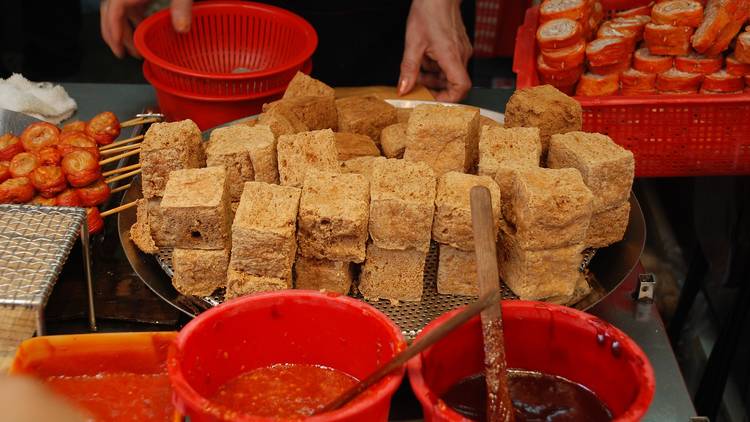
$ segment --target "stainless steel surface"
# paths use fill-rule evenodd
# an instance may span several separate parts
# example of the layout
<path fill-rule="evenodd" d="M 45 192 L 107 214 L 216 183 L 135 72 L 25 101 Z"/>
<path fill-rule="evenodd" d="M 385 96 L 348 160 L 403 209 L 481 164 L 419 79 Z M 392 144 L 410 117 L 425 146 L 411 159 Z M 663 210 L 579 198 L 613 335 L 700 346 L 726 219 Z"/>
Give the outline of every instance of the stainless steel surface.
<path fill-rule="evenodd" d="M 696 414 L 672 350 L 662 322 L 656 308 L 650 304 L 645 304 L 645 311 L 640 313 L 647 317 L 637 320 L 638 309 L 644 309 L 643 305 L 632 300 L 632 295 L 636 282 L 636 278 L 634 274 L 606 298 L 588 311 L 597 315 L 625 332 L 639 344 L 653 365 L 656 377 L 656 393 L 649 412 L 644 420 L 649 422 L 674 421 L 683 422 Z M 106 84 L 89 84 L 69 83 L 64 85 L 72 97 L 76 99 L 79 105 L 78 115 L 87 119 L 103 109 L 108 109 L 119 115 L 132 115 L 155 103 L 156 99 L 152 87 L 145 85 Z M 482 89 L 474 88 L 470 92 L 466 102 L 473 105 L 501 111 L 512 91 L 505 89 Z M 142 257 L 135 253 L 133 245 L 127 242 L 123 246 L 132 265 L 134 257 L 141 271 L 149 271 L 161 277 L 166 278 L 165 274 L 153 259 L 141 261 Z M 415 399 L 408 394 L 394 399 L 393 408 L 411 408 L 419 406 Z M 118 222 L 122 231 L 123 221 Z M 409 420 L 409 416 L 398 420 Z"/>
<path fill-rule="evenodd" d="M 13 111 L 2 109 L 0 109 L 0 134 L 11 132 L 17 136 L 30 124 L 42 121 L 37 118 Z"/>
<path fill-rule="evenodd" d="M 0 205 L 0 306 L 12 307 L 20 306 L 37 310 L 36 329 L 38 335 L 45 334 L 44 315 L 44 308 L 55 283 L 86 219 L 85 209 L 79 208 L 47 207 L 24 205 L 6 205 Z"/>

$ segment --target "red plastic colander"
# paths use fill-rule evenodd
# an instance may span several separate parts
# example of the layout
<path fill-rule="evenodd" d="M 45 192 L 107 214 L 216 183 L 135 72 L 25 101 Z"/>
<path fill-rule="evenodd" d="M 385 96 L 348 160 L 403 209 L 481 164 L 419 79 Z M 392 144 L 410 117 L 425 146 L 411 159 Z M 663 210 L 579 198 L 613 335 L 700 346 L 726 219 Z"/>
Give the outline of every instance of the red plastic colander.
<path fill-rule="evenodd" d="M 202 96 L 236 98 L 258 98 L 281 93 L 296 72 L 310 59 L 317 45 L 317 34 L 311 25 L 302 18 L 286 10 L 267 5 L 249 2 L 227 1 L 207 1 L 193 5 L 191 29 L 187 34 L 179 34 L 173 29 L 169 10 L 160 11 L 146 19 L 137 27 L 134 38 L 136 47 L 149 65 L 151 79 L 182 93 Z"/>

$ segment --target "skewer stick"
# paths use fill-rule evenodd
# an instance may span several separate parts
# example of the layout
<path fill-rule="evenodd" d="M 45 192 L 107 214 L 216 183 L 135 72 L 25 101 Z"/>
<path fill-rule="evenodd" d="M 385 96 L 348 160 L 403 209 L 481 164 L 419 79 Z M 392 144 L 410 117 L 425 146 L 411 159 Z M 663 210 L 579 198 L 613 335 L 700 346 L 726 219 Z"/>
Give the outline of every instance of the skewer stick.
<path fill-rule="evenodd" d="M 120 127 L 127 127 L 134 126 L 142 124 L 154 123 L 160 121 L 160 119 L 155 117 L 147 118 L 142 117 L 138 117 L 120 123 Z"/>
<path fill-rule="evenodd" d="M 139 169 L 141 166 L 140 162 L 135 164 L 118 168 L 108 171 L 102 173 L 102 176 L 105 177 L 110 176 L 115 174 L 129 171 L 137 169 Z"/>
<path fill-rule="evenodd" d="M 122 211 L 133 207 L 137 205 L 137 201 L 133 201 L 133 202 L 119 206 L 103 212 L 100 214 L 103 218 L 117 213 Z"/>
<path fill-rule="evenodd" d="M 134 176 L 140 173 L 142 171 L 139 169 L 130 172 L 119 175 L 105 180 L 105 183 L 109 184 L 126 178 Z"/>
<path fill-rule="evenodd" d="M 117 153 L 124 151 L 135 149 L 140 149 L 140 143 L 138 144 L 126 145 L 124 146 L 102 150 L 100 151 L 100 155 L 109 155 Z"/>
<path fill-rule="evenodd" d="M 135 141 L 139 141 L 143 139 L 145 135 L 140 135 L 133 137 L 114 142 L 110 144 L 102 146 L 99 151 L 102 151 L 117 147 L 123 145 L 128 144 Z"/>
<path fill-rule="evenodd" d="M 126 190 L 130 188 L 131 184 L 127 184 L 118 187 L 111 190 L 110 193 L 115 193 L 120 192 Z"/>
<path fill-rule="evenodd" d="M 140 153 L 140 149 L 137 150 L 135 150 L 127 152 L 108 158 L 99 162 L 100 166 L 102 166 L 109 163 L 117 161 L 123 158 L 129 157 Z"/>

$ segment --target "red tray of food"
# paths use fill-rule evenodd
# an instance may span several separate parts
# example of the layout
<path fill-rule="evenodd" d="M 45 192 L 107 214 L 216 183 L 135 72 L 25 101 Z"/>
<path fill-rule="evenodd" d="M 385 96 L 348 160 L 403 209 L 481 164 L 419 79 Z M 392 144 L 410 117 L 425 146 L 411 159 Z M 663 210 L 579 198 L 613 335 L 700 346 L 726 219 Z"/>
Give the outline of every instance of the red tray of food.
<path fill-rule="evenodd" d="M 590 97 L 576 96 L 583 109 L 583 129 L 588 132 L 598 132 L 609 135 L 617 142 L 634 153 L 636 164 L 635 173 L 637 177 L 726 175 L 750 174 L 750 120 L 746 116 L 750 115 L 750 94 L 747 90 L 743 93 L 730 94 L 634 95 L 629 96 L 615 95 Z M 536 34 L 539 23 L 539 6 L 528 9 L 524 23 L 519 29 L 517 35 L 513 69 L 517 76 L 517 89 L 541 85 L 537 71 L 537 58 L 540 52 L 536 42 Z M 601 0 L 606 15 L 610 16 L 615 12 L 649 4 L 651 0 Z"/>

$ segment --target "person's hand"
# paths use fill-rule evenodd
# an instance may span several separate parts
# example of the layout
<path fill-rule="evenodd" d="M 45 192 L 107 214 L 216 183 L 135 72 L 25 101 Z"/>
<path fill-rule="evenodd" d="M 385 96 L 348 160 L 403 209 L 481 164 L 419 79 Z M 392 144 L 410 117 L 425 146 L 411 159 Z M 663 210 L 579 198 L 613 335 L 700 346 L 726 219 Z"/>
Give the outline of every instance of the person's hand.
<path fill-rule="evenodd" d="M 465 66 L 472 54 L 472 48 L 461 18 L 460 7 L 460 0 L 413 0 L 407 23 L 404 54 L 401 65 L 398 89 L 399 96 L 411 91 L 417 82 L 422 84 L 432 91 L 438 101 L 456 102 L 464 98 L 471 86 L 471 81 Z"/>
<path fill-rule="evenodd" d="M 102 0 L 100 7 L 100 22 L 102 37 L 117 57 L 123 58 L 126 52 L 135 57 L 140 57 L 133 44 L 133 28 L 143 20 L 145 12 L 150 0 Z M 177 32 L 185 33 L 190 29 L 192 0 L 170 0 L 172 23 Z"/>

